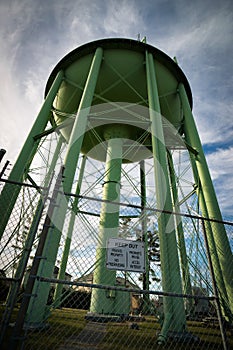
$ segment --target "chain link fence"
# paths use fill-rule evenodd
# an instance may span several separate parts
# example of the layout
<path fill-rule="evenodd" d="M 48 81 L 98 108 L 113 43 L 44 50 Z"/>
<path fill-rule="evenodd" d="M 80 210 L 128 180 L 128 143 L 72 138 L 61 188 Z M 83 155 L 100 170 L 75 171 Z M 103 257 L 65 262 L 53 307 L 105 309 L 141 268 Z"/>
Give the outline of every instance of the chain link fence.
<path fill-rule="evenodd" d="M 0 294 L 2 319 L 1 324 L 1 349 L 158 349 L 162 346 L 167 349 L 229 349 L 233 347 L 232 336 L 232 316 L 230 299 L 224 287 L 224 276 L 220 267 L 212 239 L 225 230 L 232 249 L 233 241 L 233 223 L 208 220 L 200 215 L 189 212 L 182 214 L 162 211 L 149 206 L 130 204 L 123 201 L 118 203 L 119 219 L 116 237 L 110 232 L 106 243 L 101 236 L 101 211 L 106 203 L 97 196 L 65 194 L 66 206 L 66 215 L 62 228 L 52 220 L 54 211 L 59 201 L 61 175 L 47 187 L 43 188 L 30 183 L 18 184 L 1 180 L 1 187 L 7 183 L 9 196 L 19 188 L 19 195 L 1 240 Z M 163 221 L 174 223 L 168 234 L 170 242 L 164 241 L 160 233 L 160 226 Z M 175 243 L 175 247 L 170 245 L 172 239 Z"/>

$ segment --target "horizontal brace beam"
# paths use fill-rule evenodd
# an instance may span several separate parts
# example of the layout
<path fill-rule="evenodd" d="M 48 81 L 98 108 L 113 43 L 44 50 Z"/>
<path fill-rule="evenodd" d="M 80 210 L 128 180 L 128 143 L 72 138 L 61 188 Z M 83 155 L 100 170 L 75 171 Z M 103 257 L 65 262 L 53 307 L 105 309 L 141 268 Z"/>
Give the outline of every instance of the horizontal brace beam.
<path fill-rule="evenodd" d="M 196 193 L 196 189 L 199 187 L 196 185 L 195 185 L 194 189 L 181 200 L 178 204 L 180 206 L 181 205 L 189 199 L 192 195 Z"/>
<path fill-rule="evenodd" d="M 73 121 L 73 119 L 71 120 L 67 118 L 64 122 L 58 125 L 56 125 L 51 128 L 46 130 L 39 134 L 34 136 L 34 139 L 35 141 L 44 137 L 54 132 L 56 132 L 61 129 L 70 125 Z M 59 111 L 58 112 L 59 114 Z"/>
<path fill-rule="evenodd" d="M 40 188 L 32 178 L 29 174 L 28 172 L 27 174 L 27 178 L 31 183 L 37 190 L 41 195 L 41 191 L 42 192 Z"/>
<path fill-rule="evenodd" d="M 188 150 L 196 156 L 200 153 L 190 145 L 184 140 L 184 142 Z"/>

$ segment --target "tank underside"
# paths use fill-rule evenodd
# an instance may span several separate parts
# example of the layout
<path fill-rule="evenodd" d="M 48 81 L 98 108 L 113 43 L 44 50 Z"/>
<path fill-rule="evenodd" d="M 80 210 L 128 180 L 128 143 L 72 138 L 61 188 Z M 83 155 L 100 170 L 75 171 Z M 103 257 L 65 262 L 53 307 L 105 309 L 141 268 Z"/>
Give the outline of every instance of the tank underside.
<path fill-rule="evenodd" d="M 161 111 L 166 127 L 171 124 L 175 130 L 167 132 L 167 145 L 174 144 L 174 139 L 171 135 L 177 134 L 182 135 L 182 122 L 183 118 L 181 104 L 177 91 L 178 83 L 183 82 L 189 97 L 190 105 L 192 105 L 191 91 L 185 75 L 176 63 L 168 56 L 159 50 L 147 44 L 127 39 L 106 39 L 87 44 L 73 51 L 62 59 L 55 68 L 48 81 L 46 89 L 46 95 L 58 70 L 63 69 L 65 76 L 57 95 L 55 102 L 53 115 L 51 120 L 52 124 L 59 126 L 65 122 L 60 131 L 68 142 L 72 127 L 81 99 L 83 91 L 89 72 L 95 49 L 100 46 L 103 50 L 103 57 L 92 104 L 89 112 L 88 127 L 83 142 L 82 153 L 99 160 L 104 161 L 106 156 L 104 151 L 105 133 L 111 124 L 113 128 L 119 124 L 123 133 L 118 137 L 126 138 L 125 148 L 126 152 L 128 148 L 127 142 L 135 144 L 134 155 L 130 155 L 122 161 L 127 162 L 148 158 L 151 148 L 150 126 L 149 117 L 146 72 L 145 60 L 146 51 L 153 54 Z M 145 153 L 145 147 L 149 152 Z"/>

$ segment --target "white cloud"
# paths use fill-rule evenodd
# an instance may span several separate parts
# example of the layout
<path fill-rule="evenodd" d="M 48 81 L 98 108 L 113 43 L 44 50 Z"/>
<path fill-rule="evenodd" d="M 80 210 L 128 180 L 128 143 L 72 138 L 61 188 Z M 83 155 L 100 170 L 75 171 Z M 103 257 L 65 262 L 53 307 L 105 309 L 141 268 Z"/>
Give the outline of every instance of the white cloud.
<path fill-rule="evenodd" d="M 113 34 L 115 35 L 121 33 L 122 36 L 132 36 L 136 39 L 137 34 L 140 30 L 144 29 L 144 24 L 142 18 L 140 14 L 139 8 L 134 1 L 121 0 L 117 1 L 111 0 L 107 2 L 107 11 L 103 23 L 104 28 L 106 33 Z"/>
<path fill-rule="evenodd" d="M 232 216 L 232 204 L 231 199 L 233 196 L 233 183 L 232 179 L 233 169 L 233 146 L 226 149 L 218 149 L 214 152 L 209 154 L 206 156 L 212 178 L 221 209 L 224 214 Z"/>
<path fill-rule="evenodd" d="M 188 53 L 188 57 L 194 58 L 197 55 L 202 55 L 207 51 L 213 48 L 219 50 L 224 50 L 227 44 L 231 44 L 231 36 L 228 34 L 232 33 L 232 24 L 233 14 L 229 12 L 224 9 L 222 12 L 217 12 L 211 16 L 205 18 L 205 21 L 200 22 L 196 21 L 192 23 L 192 20 L 186 28 L 182 25 L 175 30 L 168 43 L 169 48 L 181 53 L 183 55 Z"/>
<path fill-rule="evenodd" d="M 15 66 L 15 62 L 17 59 L 17 54 L 19 46 L 16 41 L 14 46 L 13 36 L 18 37 L 19 33 L 16 34 L 17 30 L 13 33 L 9 33 L 9 36 L 4 37 L 4 30 L 0 35 L 1 56 L 0 65 L 0 72 L 1 78 L 4 83 L 0 93 L 1 116 L 1 122 L 0 137 L 1 147 L 6 149 L 8 151 L 7 158 L 13 161 L 18 153 L 27 134 L 27 128 L 31 125 L 33 118 L 30 119 L 30 112 L 34 108 L 23 99 L 21 88 L 21 82 L 18 81 Z M 6 32 L 9 30 L 5 27 Z M 1 19 L 5 16 L 1 15 Z M 5 15 L 7 19 L 9 16 Z"/>
<path fill-rule="evenodd" d="M 215 11 L 211 10 L 204 15 L 201 15 L 201 7 L 197 5 L 197 9 L 193 16 L 194 7 L 183 7 L 186 12 L 186 16 L 182 22 L 178 23 L 171 35 L 167 35 L 162 45 L 170 55 L 176 55 L 179 63 L 190 83 L 193 95 L 194 105 L 194 114 L 203 144 L 223 142 L 229 142 L 232 140 L 233 132 L 232 128 L 228 128 L 231 123 L 232 107 L 233 79 L 231 74 L 229 74 L 232 69 L 232 50 L 233 24 L 233 13 L 225 6 L 216 7 Z M 200 13 L 200 20 L 196 19 Z M 192 6 L 196 6 L 194 2 Z"/>
<path fill-rule="evenodd" d="M 233 174 L 233 146 L 230 147 L 226 149 L 218 149 L 214 152 L 207 155 L 207 161 L 209 165 L 212 176 L 213 179 L 216 180 L 220 179 L 221 176 L 224 176 L 229 174 Z M 233 188 L 233 181 L 232 183 L 232 190 Z"/>
<path fill-rule="evenodd" d="M 41 80 L 36 73 L 30 72 L 30 73 L 25 79 L 24 84 L 23 82 L 24 87 L 24 91 L 25 99 L 35 106 L 39 107 L 42 101 L 41 88 L 44 84 L 44 81 Z"/>
<path fill-rule="evenodd" d="M 202 143 L 205 145 L 215 144 L 222 143 L 231 143 L 233 139 L 233 128 L 232 117 L 233 105 L 232 101 L 220 101 L 216 95 L 216 99 L 211 99 L 206 95 L 196 98 L 195 109 L 195 113 L 194 115 L 199 132 L 201 136 Z"/>

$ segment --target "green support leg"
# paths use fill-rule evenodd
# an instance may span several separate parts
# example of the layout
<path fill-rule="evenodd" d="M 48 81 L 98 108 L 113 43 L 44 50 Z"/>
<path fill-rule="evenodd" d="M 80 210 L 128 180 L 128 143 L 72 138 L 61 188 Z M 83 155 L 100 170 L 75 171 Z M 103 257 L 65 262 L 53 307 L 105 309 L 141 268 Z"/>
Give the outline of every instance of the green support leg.
<path fill-rule="evenodd" d="M 80 102 L 76 118 L 71 133 L 65 160 L 64 159 L 65 168 L 64 175 L 65 179 L 64 184 L 64 192 L 70 192 L 73 183 L 73 179 L 76 169 L 77 160 L 81 150 L 82 143 L 86 129 L 87 122 L 87 118 L 89 114 L 94 93 L 95 89 L 103 56 L 103 52 L 102 48 L 97 48 L 93 58 L 89 73 L 84 89 L 81 101 Z"/>
<path fill-rule="evenodd" d="M 114 286 L 116 282 L 116 271 L 112 271 L 106 268 L 106 249 L 108 238 L 118 237 L 119 215 L 119 204 L 113 202 L 120 202 L 120 183 L 121 175 L 122 153 L 122 142 L 121 138 L 111 138 L 108 141 L 106 165 L 103 195 L 103 200 L 111 201 L 111 203 L 107 202 L 103 202 L 101 210 L 98 245 L 96 253 L 96 260 L 98 261 L 98 265 L 95 270 L 93 282 L 96 284 L 109 285 Z M 115 298 L 116 296 L 114 291 L 107 291 L 99 289 L 93 289 L 92 292 L 90 312 L 96 314 L 114 314 L 118 313 L 115 303 Z M 112 137 L 114 136 L 114 129 L 112 132 Z"/>
<path fill-rule="evenodd" d="M 63 79 L 63 71 L 60 71 L 57 75 L 47 95 L 40 111 L 23 147 L 13 168 L 8 179 L 8 180 L 20 182 L 24 181 L 25 171 L 29 166 L 37 150 L 39 142 L 34 140 L 35 136 L 43 132 L 48 122 L 49 118 L 51 112 L 52 104 Z M 1 239 L 10 216 L 20 191 L 21 187 L 7 183 L 4 187 L 1 193 L 0 200 L 1 215 L 0 234 L 0 239 Z"/>
<path fill-rule="evenodd" d="M 184 125 L 185 135 L 187 143 L 197 150 L 198 154 L 195 158 L 195 162 L 206 208 L 208 217 L 222 221 L 222 218 L 215 192 L 201 143 L 194 120 L 185 89 L 182 83 L 180 84 L 178 89 L 184 114 Z M 223 273 L 223 277 L 224 279 L 231 312 L 233 315 L 233 260 L 232 253 L 224 225 L 220 223 L 211 223 L 213 237 L 217 251 L 218 258 L 222 269 L 219 271 L 215 269 L 215 275 L 217 276 Z M 207 240 L 211 241 L 210 234 Z M 224 294 L 224 290 L 220 292 Z"/>
<path fill-rule="evenodd" d="M 221 300 L 222 311 L 224 316 L 227 320 L 231 319 L 231 311 L 229 311 L 229 304 L 228 295 L 225 284 L 222 271 L 217 252 L 217 248 L 215 242 L 211 225 L 211 222 L 205 220 L 205 227 L 208 239 L 208 242 L 210 250 L 211 258 L 214 270 L 216 272 L 215 277 L 218 287 Z M 203 216 L 208 219 L 209 217 L 204 197 L 199 178 L 194 154 L 190 153 L 190 159 L 194 176 L 195 181 L 197 185 L 197 190 L 198 200 Z"/>
<path fill-rule="evenodd" d="M 172 201 L 169 189 L 169 181 L 167 165 L 166 152 L 162 123 L 154 64 L 153 55 L 146 52 L 146 68 L 150 118 L 151 122 L 152 145 L 154 160 L 156 195 L 158 209 L 162 209 L 172 211 Z M 158 219 L 160 245 L 162 278 L 163 292 L 182 293 L 182 286 L 179 263 L 175 230 L 174 219 L 162 212 Z M 164 320 L 158 342 L 161 343 L 165 341 L 169 330 L 177 332 L 184 332 L 186 329 L 186 323 L 184 302 L 181 298 L 163 297 Z"/>
<path fill-rule="evenodd" d="M 88 77 L 84 89 L 81 101 L 80 102 L 77 114 L 72 130 L 64 162 L 64 173 L 63 190 L 66 194 L 71 192 L 77 164 L 85 132 L 89 113 L 95 89 L 102 60 L 103 52 L 102 48 L 97 48 L 93 58 Z M 59 246 L 61 234 L 68 206 L 67 198 L 62 193 L 62 188 L 58 196 L 57 205 L 54 211 L 52 219 L 54 226 L 49 229 L 43 252 L 43 257 L 47 260 L 42 260 L 39 268 L 38 275 L 41 276 L 51 278 L 53 274 L 57 253 Z M 38 296 L 31 299 L 27 314 L 27 322 L 31 327 L 40 325 L 48 316 L 48 312 L 46 305 L 50 288 L 50 283 L 42 283 L 36 282 L 33 295 Z"/>

